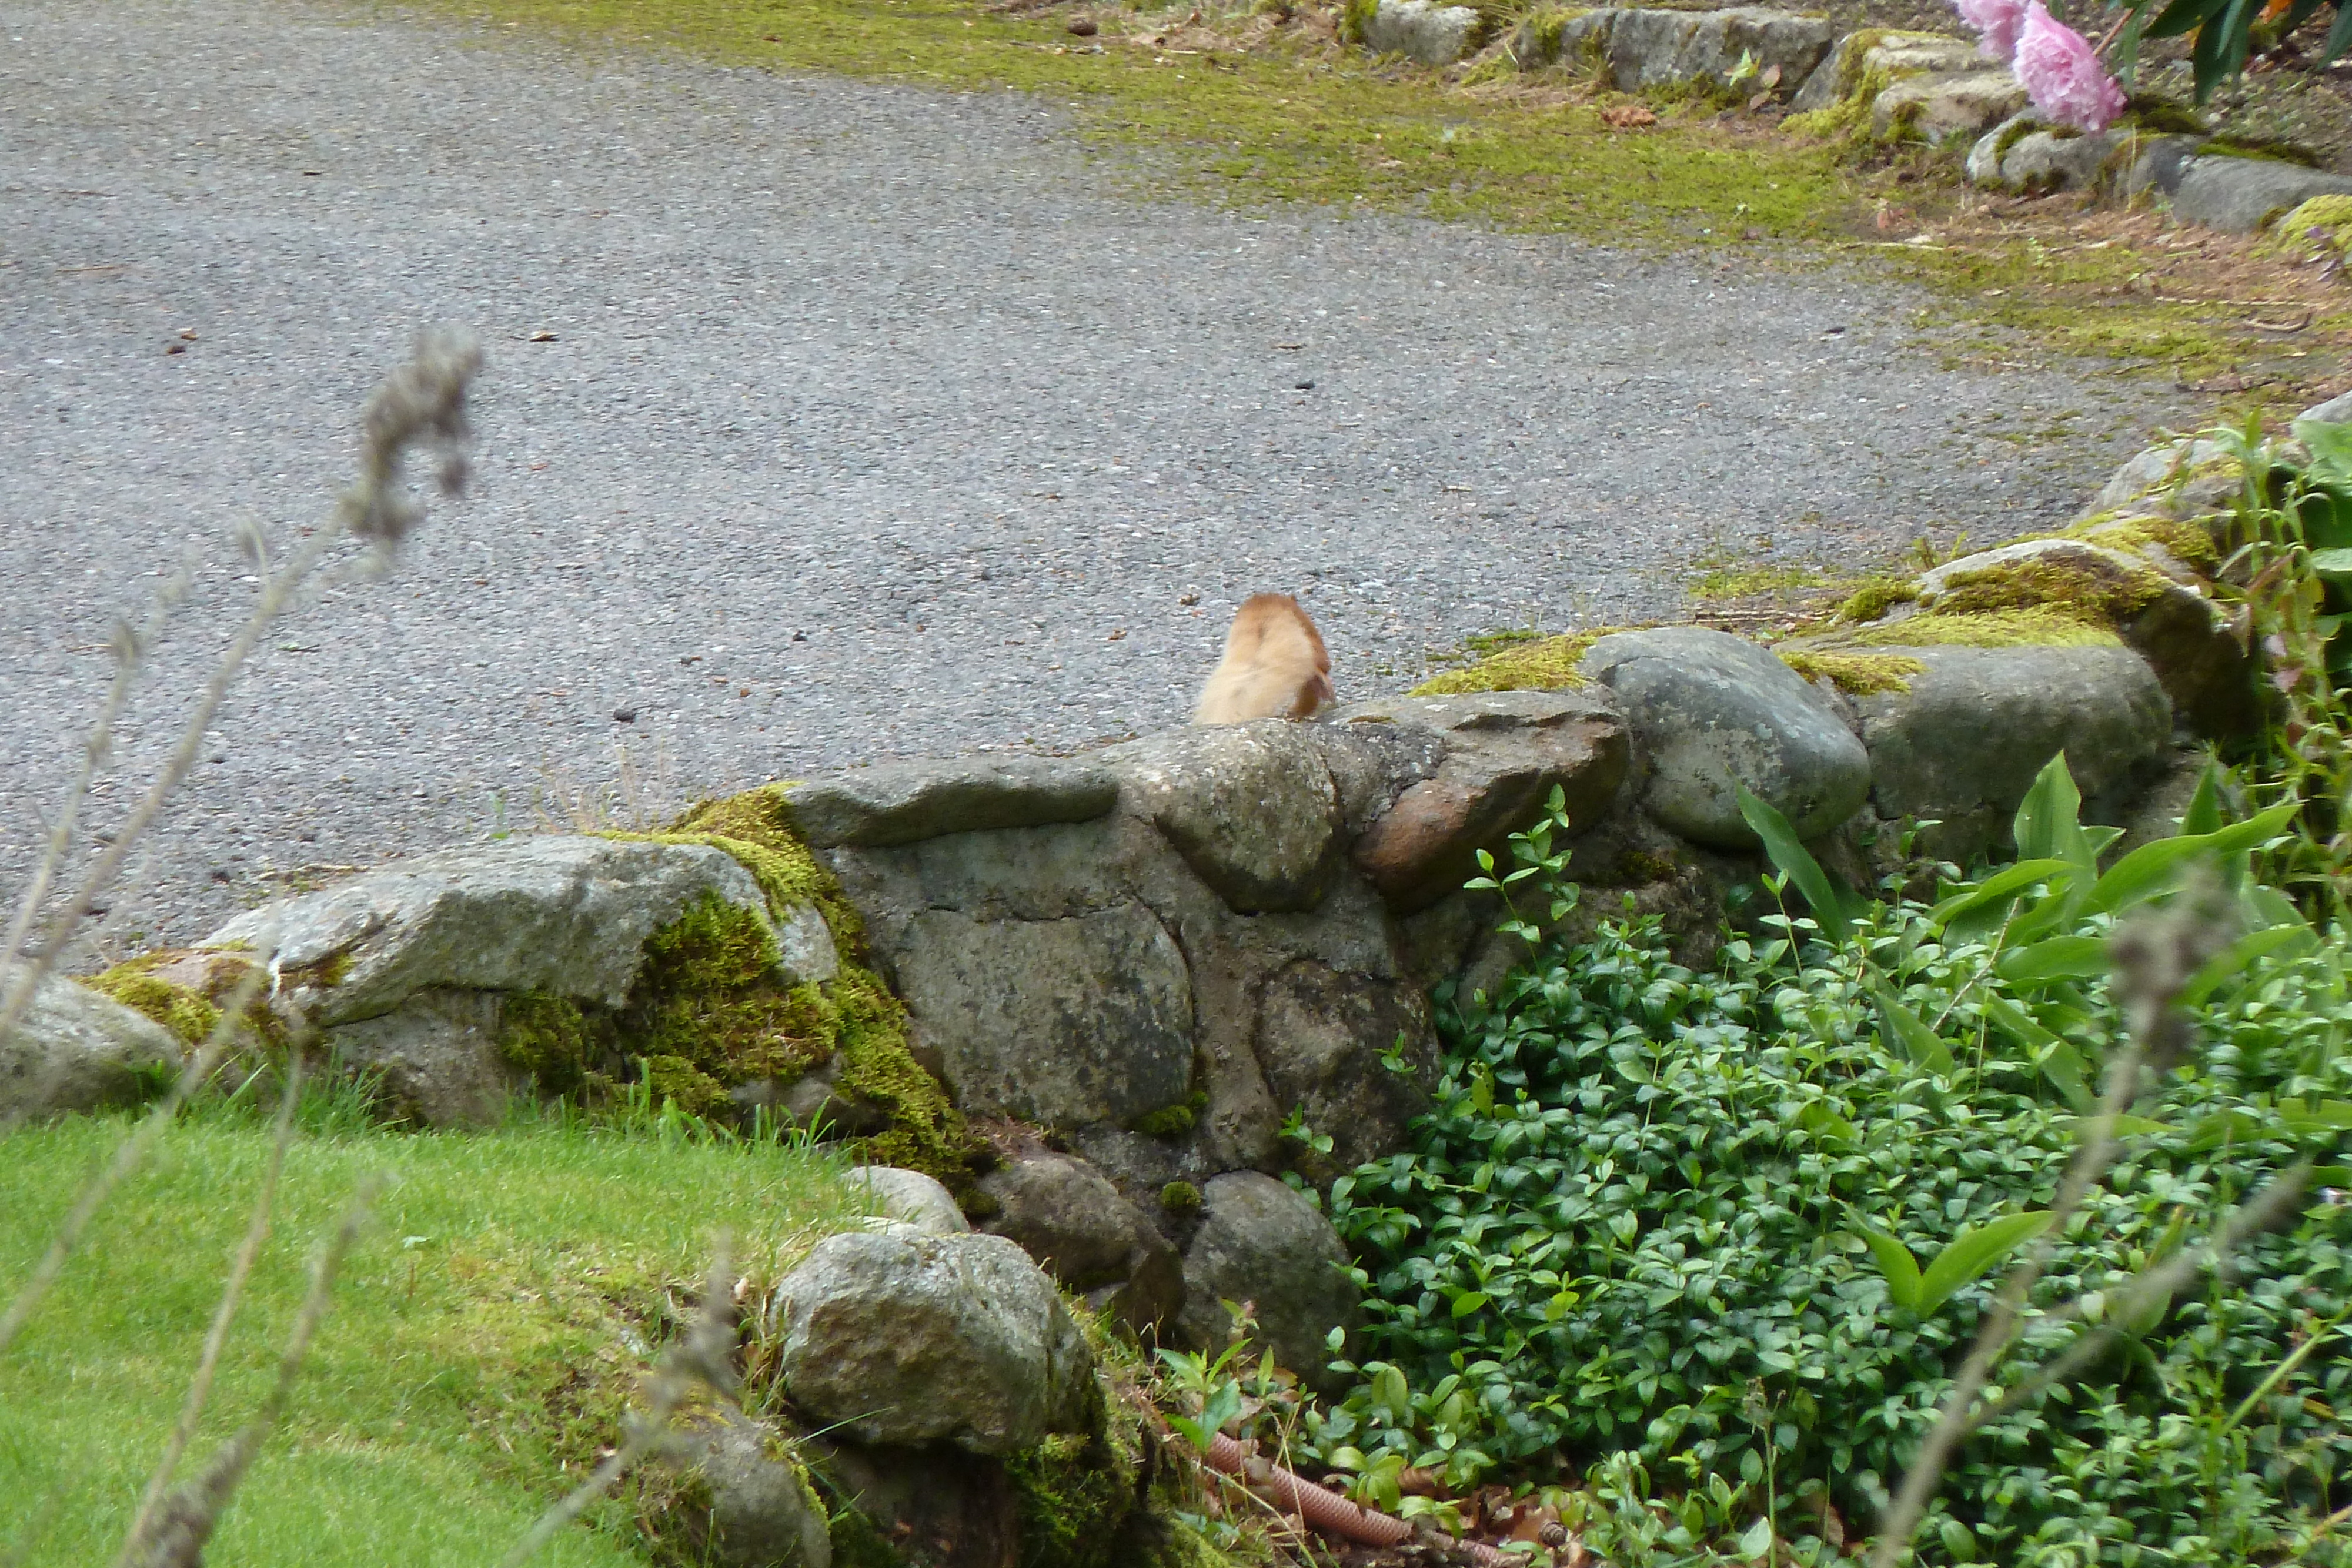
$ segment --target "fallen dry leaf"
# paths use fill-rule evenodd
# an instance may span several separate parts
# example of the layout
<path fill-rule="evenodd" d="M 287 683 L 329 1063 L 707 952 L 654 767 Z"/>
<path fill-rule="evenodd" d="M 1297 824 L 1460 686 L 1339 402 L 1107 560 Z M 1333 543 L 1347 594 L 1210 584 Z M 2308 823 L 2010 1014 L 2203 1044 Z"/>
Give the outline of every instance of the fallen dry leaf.
<path fill-rule="evenodd" d="M 1652 126 L 1658 122 L 1656 114 L 1646 106 L 1638 104 L 1607 106 L 1599 112 L 1603 124 L 1613 130 L 1626 130 Z"/>

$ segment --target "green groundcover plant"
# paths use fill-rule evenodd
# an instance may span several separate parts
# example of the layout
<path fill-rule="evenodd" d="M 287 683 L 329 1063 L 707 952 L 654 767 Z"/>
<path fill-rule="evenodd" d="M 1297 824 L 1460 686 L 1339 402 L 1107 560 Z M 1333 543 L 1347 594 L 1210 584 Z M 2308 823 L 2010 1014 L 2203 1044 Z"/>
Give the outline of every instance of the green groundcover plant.
<path fill-rule="evenodd" d="M 2014 1378 L 2072 1345 L 2132 1275 L 2206 1237 L 2228 1208 L 2305 1155 L 2336 1163 L 2351 1113 L 2347 950 L 2248 874 L 2249 853 L 2281 832 L 2285 810 L 2224 826 L 2210 778 L 2178 835 L 2100 866 L 2115 831 L 2081 826 L 2062 758 L 2018 813 L 2021 863 L 1968 883 L 1946 866 L 1946 897 L 1931 906 L 1888 888 L 1868 906 L 1832 884 L 1769 811 L 1752 816 L 1785 873 L 1766 883 L 1780 904 L 1700 971 L 1675 963 L 1654 920 L 1611 921 L 1574 946 L 1548 939 L 1492 995 L 1440 994 L 1443 1078 L 1409 1149 L 1335 1183 L 1328 1207 L 1361 1261 L 1370 1322 L 1357 1342 L 1356 1388 L 1297 1438 L 1306 1459 L 1381 1479 L 1417 1465 L 1457 1490 L 1486 1479 L 1549 1482 L 1592 1469 L 1588 1542 L 1625 1563 L 1788 1555 L 1811 1562 L 1869 1532 L 1947 1392 L 2011 1251 L 2040 1229 L 2121 1026 L 2107 988 L 2107 931 L 2201 862 L 2229 880 L 2236 943 L 2183 993 L 2201 1043 L 2131 1110 L 2123 1154 L 2054 1243 L 2022 1341 L 2000 1372 Z M 2352 1448 L 2347 1311 L 2352 1308 L 2352 1175 L 2327 1163 L 2288 1221 L 2241 1251 L 2234 1278 L 2210 1276 L 2129 1324 L 2115 1353 L 1973 1437 L 1947 1478 L 1917 1560 L 2053 1564 L 2352 1561 L 2340 1518 Z M 1507 898 L 1549 897 L 1556 923 L 1575 899 L 1553 821 L 1518 839 Z"/>

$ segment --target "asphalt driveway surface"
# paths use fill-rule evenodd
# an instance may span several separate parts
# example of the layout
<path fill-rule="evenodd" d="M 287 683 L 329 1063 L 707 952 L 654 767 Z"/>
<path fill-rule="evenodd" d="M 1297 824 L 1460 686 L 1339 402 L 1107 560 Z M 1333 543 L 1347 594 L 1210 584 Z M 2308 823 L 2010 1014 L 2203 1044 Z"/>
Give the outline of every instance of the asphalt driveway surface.
<path fill-rule="evenodd" d="M 1240 597 L 1294 591 L 1323 626 L 1343 698 L 1400 688 L 1466 632 L 1532 622 L 1554 628 L 1672 615 L 1699 559 L 1869 562 L 1926 531 L 1999 537 L 2063 515 L 2165 413 L 2113 379 L 1958 368 L 1913 325 L 1921 299 L 1834 272 L 1776 273 L 1708 255 L 1661 263 L 1565 241 L 1309 211 L 1236 214 L 1150 196 L 1149 176 L 1090 162 L 1050 106 L 580 53 L 408 17 L 239 0 L 0 0 L 0 892 L 17 884 L 110 673 L 106 635 L 187 557 L 198 567 L 97 799 L 100 825 L 126 809 L 255 586 L 232 532 L 257 521 L 283 540 L 321 517 L 348 473 L 357 405 L 424 323 L 465 326 L 487 345 L 478 488 L 436 514 L 386 579 L 339 587 L 274 632 L 108 917 L 114 940 L 180 938 L 307 873 L 536 824 L 600 794 L 620 819 L 750 783 L 889 757 L 1006 747 L 1074 747 L 1180 721 Z M 2001 439 L 2073 412 L 2063 450 Z"/>

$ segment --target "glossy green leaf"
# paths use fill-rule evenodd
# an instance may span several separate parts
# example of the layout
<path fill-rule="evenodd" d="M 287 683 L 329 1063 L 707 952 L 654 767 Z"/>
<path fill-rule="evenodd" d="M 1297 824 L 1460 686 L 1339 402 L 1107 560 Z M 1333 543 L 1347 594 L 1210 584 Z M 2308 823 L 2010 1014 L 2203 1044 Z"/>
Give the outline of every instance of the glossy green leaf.
<path fill-rule="evenodd" d="M 2094 936 L 2071 936 L 2044 938 L 2003 955 L 1997 967 L 2000 976 L 2013 983 L 2031 986 L 2063 979 L 2096 978 L 2106 974 L 2110 967 L 2105 938 Z"/>
<path fill-rule="evenodd" d="M 1954 1064 L 1948 1045 L 1885 985 L 1874 980 L 1871 988 L 1888 1033 L 1915 1064 L 1937 1074 L 1949 1074 Z"/>
<path fill-rule="evenodd" d="M 2248 933 L 2203 967 L 2183 988 L 2178 998 L 2179 1006 L 2194 1008 L 2208 999 L 2216 988 L 2274 953 L 2316 946 L 2318 938 L 2306 925 L 2276 925 Z"/>
<path fill-rule="evenodd" d="M 1771 1550 L 1775 1540 L 1772 1521 L 1768 1517 L 1760 1517 L 1738 1537 L 1736 1547 L 1738 1555 L 1746 1561 L 1755 1562 L 1764 1558 Z"/>
<path fill-rule="evenodd" d="M 1920 1276 L 1917 1309 L 1923 1316 L 1934 1312 L 1957 1291 L 1990 1269 L 2017 1246 L 2045 1230 L 2053 1217 L 2049 1211 L 2030 1211 L 2008 1215 L 1974 1228 L 1963 1231 L 1937 1255 Z"/>
<path fill-rule="evenodd" d="M 2055 859 L 2068 862 L 2086 872 L 2095 870 L 2095 858 L 2079 821 L 2080 795 L 2062 751 L 2043 766 L 2018 809 L 2012 822 L 2019 854 L 2025 860 Z"/>
<path fill-rule="evenodd" d="M 2021 861 L 1979 883 L 1950 895 L 1935 907 L 1931 917 L 1939 924 L 1948 924 L 1956 917 L 1986 905 L 2011 900 L 2036 885 L 2047 882 L 2065 883 L 2075 875 L 2078 868 L 2071 862 L 2052 858 Z"/>
<path fill-rule="evenodd" d="M 1735 781 L 1735 790 L 1743 820 L 1757 833 L 1773 864 L 1799 889 L 1824 937 L 1834 945 L 1843 943 L 1853 923 L 1852 897 L 1840 892 L 1811 853 L 1804 849 L 1788 821 L 1773 807 Z"/>
<path fill-rule="evenodd" d="M 1921 1274 L 1914 1256 L 1905 1245 L 1894 1238 L 1867 1228 L 1859 1228 L 1858 1233 L 1869 1248 L 1888 1287 L 1889 1298 L 1895 1306 L 1916 1311 L 1920 1298 Z"/>
<path fill-rule="evenodd" d="M 1451 1306 L 1451 1316 L 1457 1321 L 1475 1313 L 1488 1305 L 1489 1298 L 1486 1293 L 1478 1291 L 1467 1291 L 1454 1298 Z"/>

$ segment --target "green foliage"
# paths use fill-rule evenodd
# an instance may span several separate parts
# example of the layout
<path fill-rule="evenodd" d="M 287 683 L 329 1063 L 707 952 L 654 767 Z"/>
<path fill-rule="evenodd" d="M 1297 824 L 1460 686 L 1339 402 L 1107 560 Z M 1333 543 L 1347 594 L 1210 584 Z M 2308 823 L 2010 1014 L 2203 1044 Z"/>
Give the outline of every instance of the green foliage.
<path fill-rule="evenodd" d="M 1786 1538 L 1816 1529 L 1823 1497 L 1860 1530 L 1885 1503 L 1977 1327 L 2002 1259 L 2044 1224 L 2093 1085 L 2120 1030 L 2100 950 L 2117 913 L 2164 895 L 2192 860 L 2234 872 L 2242 940 L 2189 988 L 2205 1047 L 2135 1107 L 2123 1155 L 2055 1244 L 2032 1304 L 2042 1313 L 2079 1297 L 2088 1320 L 2130 1275 L 2204 1235 L 2224 1209 L 2305 1151 L 2340 1151 L 2352 1116 L 2352 954 L 2242 875 L 2250 855 L 2285 829 L 2280 811 L 2227 824 L 2210 789 L 2182 834 L 2101 865 L 2113 831 L 2083 827 L 2063 761 L 2053 761 L 2017 815 L 2022 864 L 1947 890 L 1932 908 L 1892 894 L 1867 905 L 1770 831 L 1776 889 L 1804 888 L 1811 912 L 1769 914 L 1705 973 L 1674 964 L 1654 920 L 1608 924 L 1576 946 L 1549 943 L 1484 998 L 1440 994 L 1443 1077 L 1409 1149 L 1335 1183 L 1328 1209 L 1361 1260 L 1370 1317 L 1347 1399 L 1307 1422 L 1301 1452 L 1362 1475 L 1391 1462 L 1433 1468 L 1460 1487 L 1559 1452 L 1599 1468 L 1580 1506 L 1633 1563 L 1760 1556 L 1759 1509 Z M 1989 1427 L 1965 1446 L 1921 1544 L 1922 1562 L 2235 1563 L 2282 1551 L 2339 1498 L 2352 1442 L 2336 1413 L 2352 1396 L 2352 1360 L 2295 1352 L 2352 1302 L 2352 1208 L 2326 1201 L 2250 1246 L 2239 1284 L 2187 1290 L 2086 1375 Z M 2007 1371 L 2018 1376 L 2074 1343 L 2082 1322 L 2055 1315 L 2031 1326 Z M 1562 895 L 1557 857 L 1530 833 L 1515 849 L 1531 890 Z M 2322 1536 L 2305 1561 L 2346 1561 Z"/>
<path fill-rule="evenodd" d="M 2329 0 L 2292 0 L 2280 16 L 2255 0 L 2137 0 L 2125 8 L 2133 48 L 2140 37 L 2158 37 L 2193 35 L 2190 56 L 2197 103 L 2204 104 L 2217 87 L 2242 75 L 2254 48 L 2268 48 L 2324 9 L 2333 12 L 2332 23 L 2316 63 L 2334 61 L 2352 44 L 2352 10 Z"/>
<path fill-rule="evenodd" d="M 2352 883 L 2352 426 L 2306 420 L 2294 423 L 2301 455 L 2263 439 L 2257 427 L 2208 432 L 2236 459 L 2242 476 L 2231 527 L 2231 553 L 2216 575 L 2242 584 L 2254 645 L 2263 663 L 2267 717 L 2246 760 L 2253 781 L 2241 787 L 2258 800 L 2300 803 L 2294 850 L 2268 868 L 2315 914 L 2339 912 Z"/>

